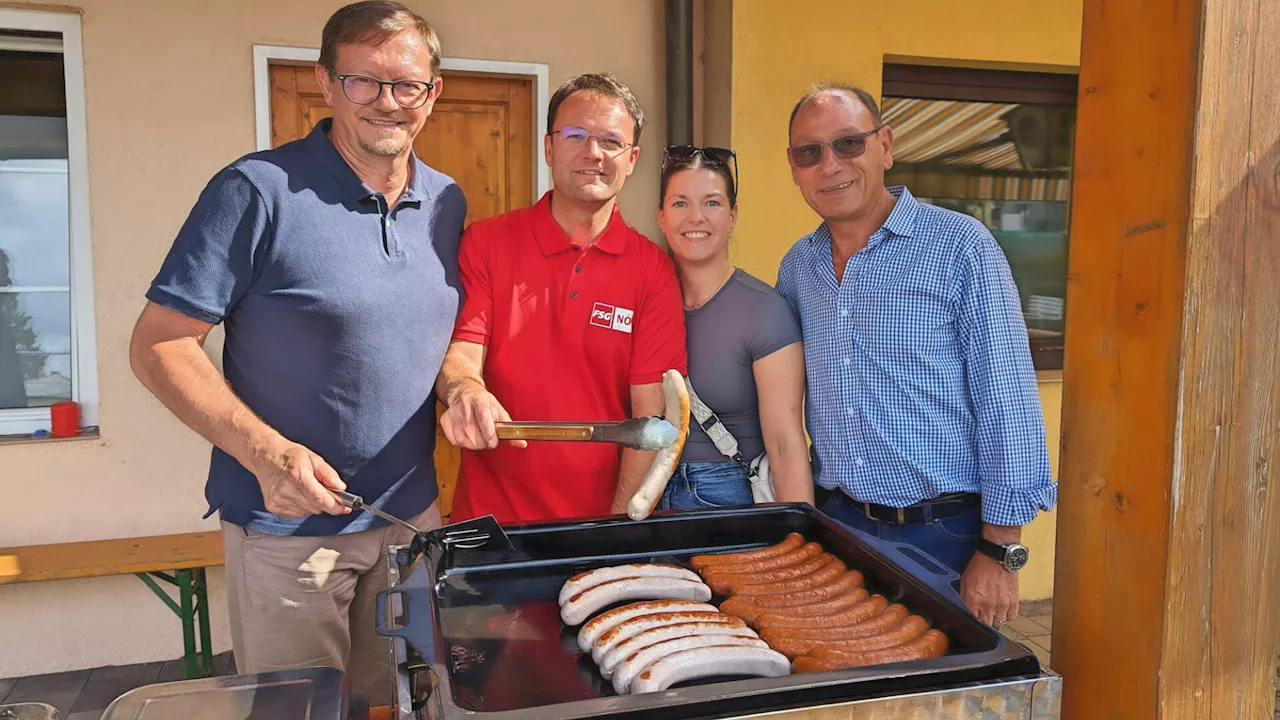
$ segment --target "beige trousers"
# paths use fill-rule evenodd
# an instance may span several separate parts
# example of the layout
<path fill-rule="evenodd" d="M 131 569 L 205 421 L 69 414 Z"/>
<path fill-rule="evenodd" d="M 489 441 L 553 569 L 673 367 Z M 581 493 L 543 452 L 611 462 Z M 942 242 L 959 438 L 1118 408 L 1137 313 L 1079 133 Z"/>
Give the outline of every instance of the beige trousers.
<path fill-rule="evenodd" d="M 373 707 L 391 704 L 393 681 L 389 642 L 375 632 L 375 603 L 377 592 L 387 588 L 386 550 L 389 546 L 409 544 L 413 533 L 394 525 L 358 533 L 322 537 L 264 535 L 223 521 L 229 615 L 235 663 L 238 673 L 257 673 L 314 666 L 343 669 L 354 691 L 365 695 Z M 435 504 L 409 522 L 425 531 L 440 527 L 440 511 Z"/>

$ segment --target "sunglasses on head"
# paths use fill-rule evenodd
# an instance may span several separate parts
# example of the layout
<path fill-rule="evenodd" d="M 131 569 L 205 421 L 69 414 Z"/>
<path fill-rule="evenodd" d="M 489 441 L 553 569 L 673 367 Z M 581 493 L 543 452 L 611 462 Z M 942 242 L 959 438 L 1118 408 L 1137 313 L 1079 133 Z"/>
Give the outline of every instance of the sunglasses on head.
<path fill-rule="evenodd" d="M 789 147 L 788 153 L 794 165 L 800 168 L 809 168 L 818 165 L 822 160 L 825 147 L 829 145 L 837 158 L 844 160 L 852 159 L 863 155 L 867 148 L 867 136 L 878 133 L 881 128 L 875 129 L 836 138 L 829 143 L 811 143 Z"/>
<path fill-rule="evenodd" d="M 672 164 L 690 159 L 700 154 L 707 163 L 729 166 L 732 160 L 732 172 L 735 189 L 738 184 L 738 171 L 736 157 L 736 152 L 730 149 L 717 147 L 699 147 L 691 145 L 678 145 L 665 147 L 662 163 L 662 172 L 666 172 Z"/>

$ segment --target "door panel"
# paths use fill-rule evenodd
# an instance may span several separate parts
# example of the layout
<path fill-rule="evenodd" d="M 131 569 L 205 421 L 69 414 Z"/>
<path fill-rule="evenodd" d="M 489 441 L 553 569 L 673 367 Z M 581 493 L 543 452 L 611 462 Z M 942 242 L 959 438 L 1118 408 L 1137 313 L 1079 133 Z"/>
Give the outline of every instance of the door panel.
<path fill-rule="evenodd" d="M 445 73 L 443 90 L 428 121 L 414 143 L 414 151 L 425 164 L 455 178 L 468 200 L 468 223 L 533 203 L 533 154 L 532 85 L 530 80 Z M 272 64 L 269 68 L 271 107 L 271 135 L 273 147 L 304 137 L 321 119 L 331 116 L 311 65 Z M 440 508 L 447 520 L 451 511 L 460 453 L 439 432 L 436 439 L 435 461 L 440 490 Z"/>

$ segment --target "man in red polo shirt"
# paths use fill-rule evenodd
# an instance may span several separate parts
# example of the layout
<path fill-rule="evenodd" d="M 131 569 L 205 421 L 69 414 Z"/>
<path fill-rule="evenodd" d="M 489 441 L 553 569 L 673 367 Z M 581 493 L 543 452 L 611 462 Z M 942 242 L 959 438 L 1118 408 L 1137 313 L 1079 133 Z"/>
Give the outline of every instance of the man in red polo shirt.
<path fill-rule="evenodd" d="M 464 301 L 436 389 L 448 408 L 441 424 L 448 440 L 464 449 L 452 514 L 456 521 L 490 513 L 505 523 L 623 513 L 655 455 L 604 443 L 498 442 L 493 422 L 512 420 L 620 420 L 664 413 L 661 375 L 670 368 L 686 373 L 686 351 L 682 301 L 672 262 L 660 248 L 623 222 L 615 199 L 637 161 L 644 116 L 632 92 L 610 74 L 586 74 L 565 82 L 550 100 L 544 150 L 555 185 L 537 204 L 471 225 L 462 239 L 459 261 Z"/>

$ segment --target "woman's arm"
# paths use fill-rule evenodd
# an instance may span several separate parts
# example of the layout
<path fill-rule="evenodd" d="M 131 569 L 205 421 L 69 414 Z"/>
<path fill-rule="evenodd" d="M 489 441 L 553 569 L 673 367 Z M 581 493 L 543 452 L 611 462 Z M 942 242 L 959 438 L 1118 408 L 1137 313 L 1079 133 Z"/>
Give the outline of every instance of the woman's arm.
<path fill-rule="evenodd" d="M 808 448 L 803 426 L 802 407 L 805 389 L 803 343 L 795 342 L 755 361 L 753 367 L 759 400 L 759 416 L 777 502 L 815 502 Z"/>

